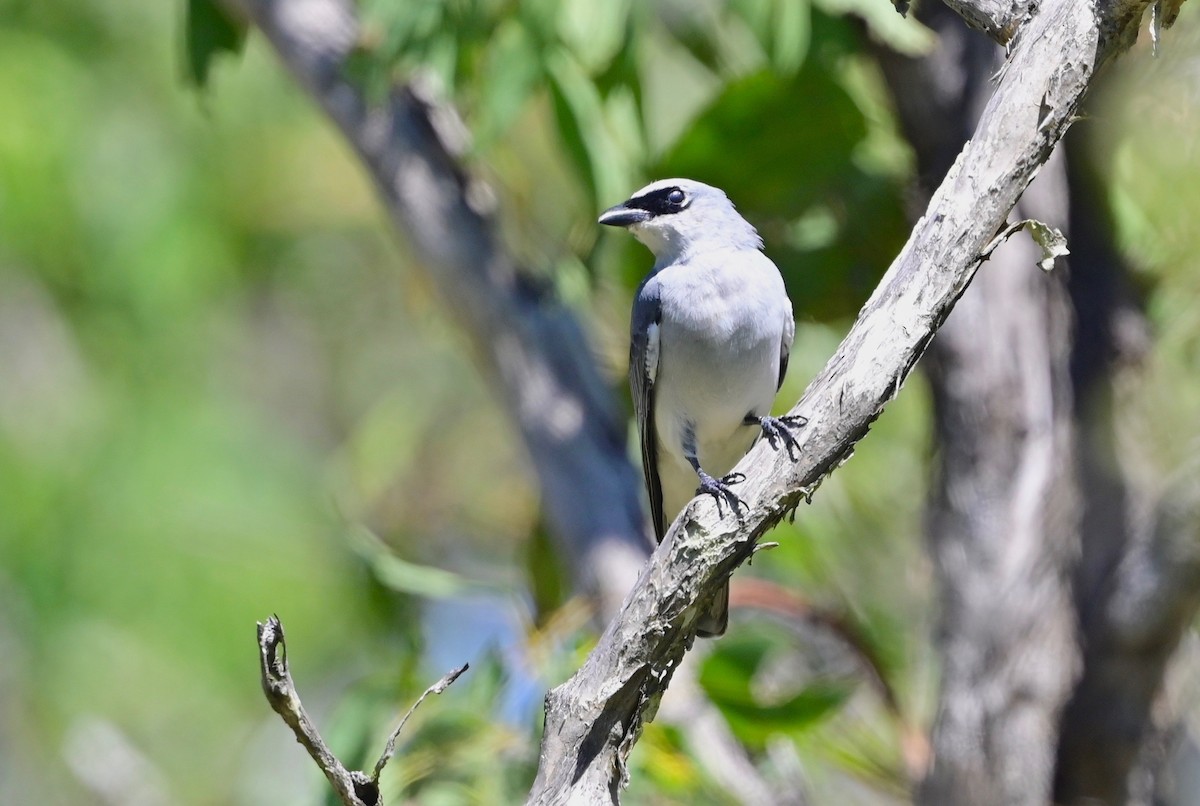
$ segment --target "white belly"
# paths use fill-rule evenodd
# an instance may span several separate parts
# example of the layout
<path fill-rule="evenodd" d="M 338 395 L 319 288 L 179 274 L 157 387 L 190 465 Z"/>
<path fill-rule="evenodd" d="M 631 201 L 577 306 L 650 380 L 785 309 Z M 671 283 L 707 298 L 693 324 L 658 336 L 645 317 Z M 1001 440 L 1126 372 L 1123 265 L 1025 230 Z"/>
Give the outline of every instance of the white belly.
<path fill-rule="evenodd" d="M 718 478 L 728 473 L 749 449 L 761 431 L 758 425 L 745 425 L 747 415 L 761 416 L 769 414 L 775 396 L 779 370 L 781 327 L 756 316 L 740 322 L 710 311 L 694 311 L 696 318 L 671 321 L 665 317 L 660 327 L 660 353 L 655 389 L 655 424 L 658 436 L 659 465 L 666 517 L 673 518 L 694 495 L 698 479 L 687 458 L 690 450 L 706 472 Z M 711 321 L 725 321 L 729 326 L 713 333 Z"/>

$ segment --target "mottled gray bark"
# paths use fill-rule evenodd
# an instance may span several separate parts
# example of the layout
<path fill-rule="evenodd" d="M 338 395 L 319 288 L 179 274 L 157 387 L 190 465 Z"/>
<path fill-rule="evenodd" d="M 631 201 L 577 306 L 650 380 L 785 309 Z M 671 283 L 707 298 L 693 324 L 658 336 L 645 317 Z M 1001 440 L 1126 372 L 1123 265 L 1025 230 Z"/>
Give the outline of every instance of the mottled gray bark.
<path fill-rule="evenodd" d="M 1130 495 L 1113 442 L 1111 374 L 1119 356 L 1129 359 L 1144 350 L 1144 329 L 1114 248 L 1102 196 L 1077 167 L 1068 174 L 1061 160 L 1051 160 L 1017 207 L 1017 217 L 1036 217 L 1067 230 L 1072 256 L 1055 276 L 1041 276 L 1032 266 L 1037 250 L 1013 242 L 996 252 L 988 269 L 965 295 L 931 347 L 929 364 L 937 417 L 938 474 L 930 504 L 929 529 L 942 592 L 942 687 L 934 736 L 934 763 L 919 791 L 924 803 L 1125 802 L 1127 777 L 1142 745 L 1167 658 L 1196 607 L 1195 538 L 1179 515 L 1134 523 Z M 922 187 L 935 187 L 974 123 L 1004 56 L 994 46 L 970 32 L 943 7 L 925 5 L 920 14 L 939 34 L 939 51 L 919 61 L 879 52 L 904 129 L 917 155 Z M 1169 512 L 1188 511 L 1188 496 L 1177 489 L 1163 504 Z"/>
<path fill-rule="evenodd" d="M 929 204 L 929 208 L 834 357 L 793 412 L 810 418 L 801 436 L 801 459 L 793 464 L 761 444 L 736 468 L 748 476 L 739 489 L 751 511 L 742 524 L 719 520 L 711 502 L 693 503 L 673 526 L 625 604 L 579 673 L 549 694 L 540 768 L 532 803 L 616 803 L 624 772 L 624 760 L 689 643 L 698 605 L 729 572 L 749 555 L 755 542 L 780 514 L 843 460 L 902 382 L 972 277 L 980 259 L 1030 181 L 1071 122 L 1094 69 L 1130 38 L 1126 26 L 1142 8 L 1051 0 L 1034 15 L 1016 42 L 1009 62 L 975 132 Z M 1031 499 L 1019 512 L 1020 517 L 1070 523 L 1075 516 L 1069 500 L 1061 508 L 1043 499 L 1040 472 L 1069 459 L 1069 439 L 1053 417 L 1040 421 L 1036 449 L 1021 460 L 1030 467 L 1022 492 Z M 1030 393 L 1070 407 L 1062 376 L 1051 375 Z M 1040 680 L 1035 672 L 1030 680 L 1035 696 L 1062 701 L 1067 686 L 1059 679 Z M 1037 547 L 1024 542 L 1019 568 L 1036 562 Z M 1046 579 L 1048 595 L 1066 597 L 1066 585 L 1053 583 L 1053 570 Z M 1047 793 L 1052 768 L 1043 762 L 1039 787 Z M 1047 329 L 1060 327 L 1058 316 L 1047 310 L 1042 321 Z M 1024 534 L 1035 540 L 1033 525 Z"/>
<path fill-rule="evenodd" d="M 1072 402 L 1069 378 L 1070 312 L 1063 273 L 1043 274 L 1035 265 L 1039 249 L 1028 241 L 1014 239 L 994 254 L 988 269 L 965 295 L 930 350 L 929 372 L 934 393 L 938 465 L 928 529 L 941 588 L 942 609 L 939 642 L 943 663 L 939 713 L 933 735 L 934 763 L 920 791 L 923 803 L 1013 804 L 1047 802 L 1051 790 L 1058 720 L 1078 666 L 1069 572 L 1078 546 L 1079 512 L 1074 477 Z M 1050 162 L 1018 206 L 1018 215 L 1052 221 L 1065 219 L 1065 194 L 1047 186 L 1047 180 L 1065 181 L 1059 160 Z M 1038 190 L 1044 190 L 1049 209 L 1032 211 Z"/>
<path fill-rule="evenodd" d="M 1074 477 L 1073 408 L 1070 379 L 1071 313 L 1063 265 L 1048 275 L 1036 267 L 1040 249 L 1019 235 L 996 250 L 986 269 L 962 298 L 931 347 L 927 365 L 934 401 L 937 466 L 929 507 L 928 532 L 942 599 L 938 643 L 943 665 L 938 714 L 932 737 L 933 763 L 919 790 L 920 803 L 1039 804 L 1049 799 L 1054 774 L 1058 719 L 1078 667 L 1070 582 L 1073 554 L 1077 550 L 1080 518 Z M 903 129 L 916 150 L 922 187 L 936 186 L 991 92 L 989 80 L 1002 65 L 1002 55 L 994 44 L 971 32 L 943 6 L 923 7 L 922 19 L 939 33 L 940 51 L 920 61 L 882 54 Z M 1066 226 L 1066 176 L 1062 159 L 1052 159 L 1018 204 L 1014 216 Z"/>

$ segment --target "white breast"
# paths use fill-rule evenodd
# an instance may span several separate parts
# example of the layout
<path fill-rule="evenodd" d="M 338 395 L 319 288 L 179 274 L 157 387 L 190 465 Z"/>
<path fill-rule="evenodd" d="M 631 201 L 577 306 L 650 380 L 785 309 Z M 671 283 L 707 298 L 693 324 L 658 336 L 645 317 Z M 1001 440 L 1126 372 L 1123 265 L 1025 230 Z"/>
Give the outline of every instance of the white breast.
<path fill-rule="evenodd" d="M 791 308 L 778 269 L 759 251 L 735 253 L 731 260 L 708 260 L 706 265 L 670 266 L 660 272 L 662 318 L 658 330 L 658 364 L 655 385 L 655 423 L 659 439 L 659 461 L 666 511 L 671 518 L 693 496 L 697 478 L 685 456 L 685 446 L 693 436 L 697 459 L 705 472 L 718 477 L 728 472 L 754 443 L 760 428 L 742 425 L 747 414 L 769 415 L 778 382 L 780 351 L 786 325 L 791 323 Z"/>

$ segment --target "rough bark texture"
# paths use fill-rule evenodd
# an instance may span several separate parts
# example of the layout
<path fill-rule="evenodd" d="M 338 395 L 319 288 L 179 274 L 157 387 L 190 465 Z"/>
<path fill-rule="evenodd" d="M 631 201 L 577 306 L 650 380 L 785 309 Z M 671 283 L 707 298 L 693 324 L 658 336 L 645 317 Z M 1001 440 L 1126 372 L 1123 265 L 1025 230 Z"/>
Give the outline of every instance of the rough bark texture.
<path fill-rule="evenodd" d="M 1052 788 L 1058 719 L 1078 666 L 1069 577 L 1079 532 L 1079 512 L 1074 477 L 1072 402 L 1070 379 L 1071 313 L 1063 265 L 1048 275 L 1036 267 L 1040 249 L 1027 238 L 1018 235 L 995 251 L 989 265 L 963 297 L 933 343 L 927 365 L 934 398 L 937 457 L 928 528 L 941 594 L 941 617 L 938 640 L 943 663 L 938 715 L 932 738 L 934 762 L 919 791 L 920 802 L 995 804 L 1046 802 Z M 885 55 L 888 76 L 903 128 L 916 150 L 922 186 L 933 188 L 977 118 L 1003 56 L 993 44 L 970 32 L 945 7 L 927 6 L 922 19 L 939 33 L 940 52 L 920 61 Z M 1066 177 L 1062 158 L 1050 160 L 1017 206 L 1015 216 L 1066 225 Z"/>
<path fill-rule="evenodd" d="M 1019 0 L 1015 3 L 1004 0 L 945 0 L 945 5 L 952 10 L 971 27 L 984 33 L 999 44 L 1007 45 L 1017 33 L 1020 27 L 1032 14 L 1037 4 L 1035 0 Z"/>
<path fill-rule="evenodd" d="M 1069 372 L 1070 312 L 1062 273 L 1043 274 L 1035 265 L 1039 249 L 1026 239 L 1015 239 L 993 254 L 989 268 L 964 296 L 930 350 L 930 377 L 934 392 L 938 469 L 928 526 L 943 599 L 939 641 L 943 663 L 940 708 L 933 736 L 934 764 L 919 794 L 922 803 L 1040 803 L 1049 799 L 1059 716 L 1078 668 L 1069 572 L 1078 543 L 1079 513 L 1075 484 Z M 1065 218 L 1065 194 L 1049 188 L 1049 209 L 1034 213 L 1032 199 L 1049 179 L 1065 181 L 1059 160 L 1050 162 L 1018 206 L 1018 215 L 1053 221 Z"/>
<path fill-rule="evenodd" d="M 626 755 L 689 643 L 699 601 L 752 550 L 754 542 L 782 512 L 843 460 L 899 386 L 973 275 L 981 255 L 1030 181 L 1068 126 L 1096 67 L 1129 35 L 1125 27 L 1140 7 L 1097 7 L 1068 0 L 1051 0 L 1032 18 L 1014 46 L 1011 58 L 972 140 L 961 153 L 905 247 L 862 312 L 843 344 L 793 412 L 810 418 L 801 436 L 801 459 L 793 464 L 761 444 L 736 468 L 748 476 L 739 490 L 751 509 L 743 525 L 718 520 L 710 502 L 695 503 L 680 517 L 652 559 L 625 605 L 579 673 L 548 695 L 541 763 L 531 803 L 583 803 L 616 802 Z M 1038 448 L 1056 462 L 1065 443 L 1051 423 Z M 1035 504 L 1026 508 L 1027 517 L 1071 519 L 1073 513 Z M 1053 400 L 1060 391 L 1053 376 L 1040 389 Z M 1062 688 L 1063 683 L 1033 681 L 1047 689 Z M 1049 787 L 1049 770 L 1043 767 L 1042 786 Z M 1038 499 L 1038 489 L 1031 483 L 1030 498 Z M 1047 314 L 1046 327 L 1058 326 Z"/>
<path fill-rule="evenodd" d="M 960 302 L 931 348 L 930 377 L 936 404 L 939 474 L 930 505 L 930 536 L 942 591 L 942 692 L 933 740 L 935 761 L 919 792 L 925 803 L 1125 803 L 1130 771 L 1142 750 L 1167 659 L 1196 610 L 1197 558 L 1194 521 L 1197 479 L 1185 472 L 1155 513 L 1135 506 L 1115 451 L 1111 375 L 1118 360 L 1133 361 L 1145 350 L 1145 329 L 1111 238 L 1112 228 L 1099 190 L 1072 161 L 1070 173 L 1052 159 L 1018 206 L 1018 217 L 1035 217 L 1067 229 L 1072 256 L 1053 276 L 1042 276 L 1031 266 L 1037 255 L 1027 242 L 1007 244 Z M 1003 55 L 939 6 L 925 6 L 921 18 L 939 32 L 939 52 L 918 61 L 879 52 L 906 133 L 917 154 L 922 186 L 930 189 L 939 181 L 978 114 Z"/>

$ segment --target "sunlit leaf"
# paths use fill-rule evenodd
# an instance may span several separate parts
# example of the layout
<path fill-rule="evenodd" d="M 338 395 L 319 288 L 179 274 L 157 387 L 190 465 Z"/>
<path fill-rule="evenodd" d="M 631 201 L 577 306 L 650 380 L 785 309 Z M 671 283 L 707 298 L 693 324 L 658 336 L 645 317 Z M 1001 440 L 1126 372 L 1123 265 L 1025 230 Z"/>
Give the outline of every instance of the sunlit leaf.
<path fill-rule="evenodd" d="M 560 134 L 593 191 L 593 198 L 598 208 L 629 193 L 632 176 L 627 155 L 614 138 L 605 111 L 605 103 L 597 88 L 568 52 L 560 49 L 548 56 L 547 63 Z"/>
<path fill-rule="evenodd" d="M 588 73 L 595 74 L 605 69 L 617 54 L 626 36 L 629 13 L 633 0 L 607 0 L 603 3 L 592 0 L 563 0 L 559 20 L 558 32 L 563 42 L 573 53 Z"/>
<path fill-rule="evenodd" d="M 503 21 L 495 33 L 485 55 L 481 96 L 477 111 L 476 140 L 481 148 L 504 132 L 516 117 L 542 77 L 542 69 L 535 45 L 525 27 L 515 20 Z"/>
<path fill-rule="evenodd" d="M 892 5 L 874 0 L 812 0 L 816 6 L 829 14 L 840 15 L 852 15 L 865 21 L 872 35 L 889 47 L 905 55 L 916 57 L 931 53 L 936 43 L 936 35 L 910 15 L 904 13 L 908 3 Z"/>
<path fill-rule="evenodd" d="M 1044 271 L 1051 271 L 1054 267 L 1056 258 L 1066 256 L 1070 254 L 1066 238 L 1060 230 L 1036 219 L 1031 219 L 1025 222 L 1026 227 L 1034 241 L 1042 251 L 1042 257 L 1038 262 L 1038 266 Z"/>
<path fill-rule="evenodd" d="M 452 597 L 494 588 L 483 583 L 470 580 L 449 571 L 408 561 L 398 556 L 366 529 L 359 527 L 350 532 L 353 547 L 369 564 L 379 582 L 391 590 L 412 595 L 436 598 Z"/>

